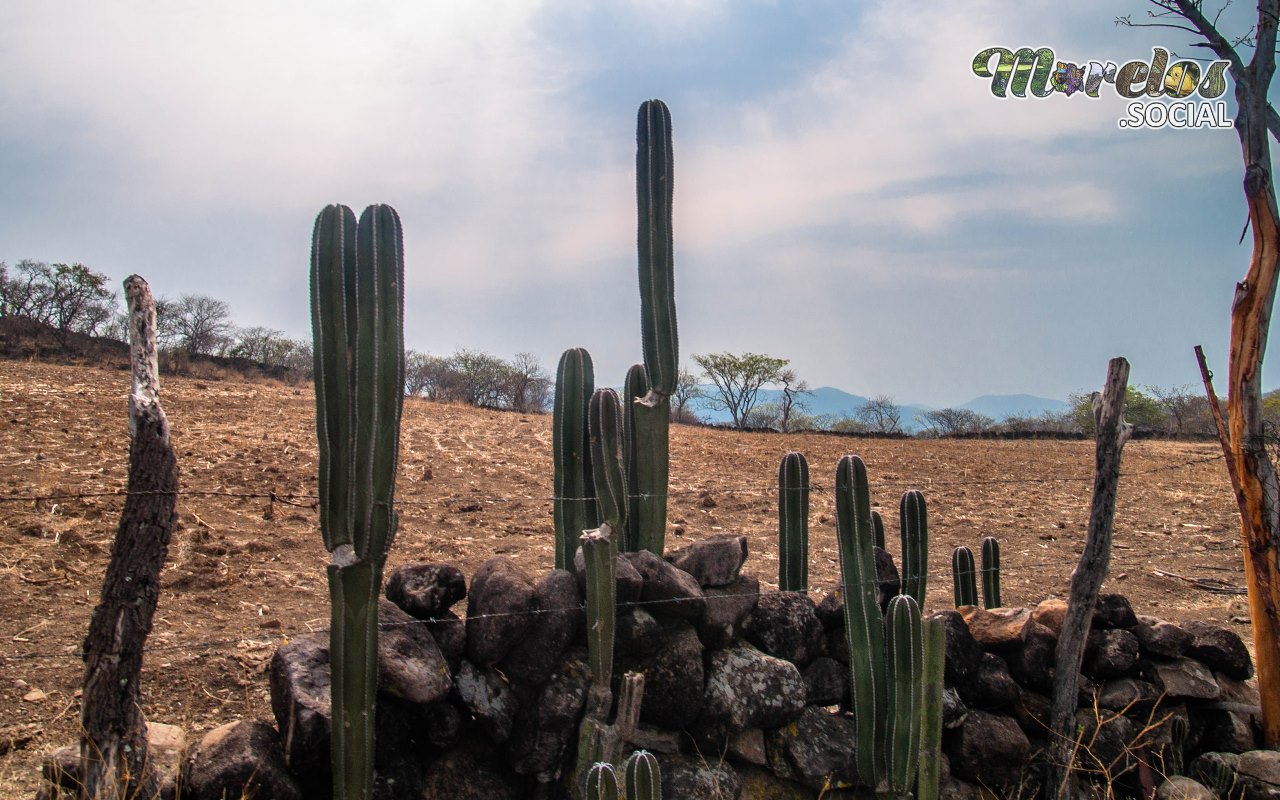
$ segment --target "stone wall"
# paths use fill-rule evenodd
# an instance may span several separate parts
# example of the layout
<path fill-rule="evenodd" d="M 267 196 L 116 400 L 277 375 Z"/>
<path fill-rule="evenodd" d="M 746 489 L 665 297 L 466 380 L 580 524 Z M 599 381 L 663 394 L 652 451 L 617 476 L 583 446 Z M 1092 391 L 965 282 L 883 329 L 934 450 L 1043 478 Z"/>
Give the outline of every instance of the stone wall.
<path fill-rule="evenodd" d="M 747 551 L 744 537 L 721 534 L 660 558 L 644 551 L 619 557 L 615 685 L 627 670 L 646 675 L 637 745 L 656 753 L 662 768 L 664 798 L 818 798 L 863 797 L 855 783 L 842 600 L 833 593 L 816 604 L 804 594 L 760 592 L 758 579 L 741 572 Z M 390 574 L 380 612 L 376 796 L 383 798 L 563 798 L 589 682 L 581 569 L 528 576 L 506 558 L 483 563 L 467 587 L 463 574 L 449 563 L 405 566 Z M 1255 748 L 1257 692 L 1247 682 L 1253 666 L 1238 635 L 1204 623 L 1175 624 L 1135 615 L 1125 597 L 1109 594 L 1100 600 L 1085 660 L 1078 718 L 1083 737 L 1082 761 L 1135 788 L 1143 760 L 1160 776 L 1175 745 L 1183 765 L 1202 752 L 1243 752 Z M 1036 755 L 1045 745 L 1054 646 L 1066 604 L 1048 600 L 1037 607 L 937 611 L 947 627 L 944 798 L 978 798 L 978 786 L 1031 786 Z M 269 674 L 275 722 L 236 721 L 211 731 L 183 757 L 168 728 L 168 793 L 181 784 L 183 800 L 237 797 L 249 786 L 262 798 L 329 798 L 329 635 L 320 633 L 296 637 L 277 650 Z M 897 592 L 897 574 L 890 556 L 877 552 L 882 602 Z M 62 783 L 73 783 L 73 766 L 66 751 L 49 759 L 50 776 L 62 765 Z M 465 621 L 450 609 L 466 600 Z"/>

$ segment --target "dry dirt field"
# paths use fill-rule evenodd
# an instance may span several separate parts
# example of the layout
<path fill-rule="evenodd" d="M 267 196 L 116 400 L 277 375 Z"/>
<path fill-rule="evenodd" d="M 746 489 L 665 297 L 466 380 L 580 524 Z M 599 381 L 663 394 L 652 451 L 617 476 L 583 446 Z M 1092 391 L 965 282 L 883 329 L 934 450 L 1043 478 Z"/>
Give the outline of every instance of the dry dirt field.
<path fill-rule="evenodd" d="M 165 380 L 163 396 L 181 469 L 180 526 L 173 536 L 143 682 L 147 717 L 198 733 L 242 715 L 270 718 L 265 667 L 282 637 L 327 626 L 326 560 L 310 498 L 290 504 L 241 495 L 313 495 L 315 488 L 314 404 L 310 385 L 174 378 Z M 898 496 L 909 487 L 925 491 L 931 516 L 929 607 L 950 606 L 949 553 L 993 534 L 1002 540 L 1004 603 L 1019 606 L 1065 594 L 1087 523 L 1093 456 L 1090 442 L 874 440 L 812 435 L 746 434 L 673 425 L 669 548 L 718 531 L 741 532 L 751 540 L 748 569 L 772 587 L 777 576 L 776 498 L 773 486 L 779 457 L 793 448 L 807 454 L 814 482 L 810 544 L 812 592 L 816 600 L 838 580 L 831 483 L 836 460 L 849 451 L 861 455 L 868 465 L 874 501 L 885 517 L 894 551 Z M 42 752 L 77 740 L 79 653 L 123 502 L 114 495 L 36 500 L 32 496 L 113 493 L 125 487 L 128 441 L 125 411 L 129 375 L 123 370 L 0 361 L 0 797 L 32 797 Z M 553 556 L 550 417 L 483 411 L 411 400 L 405 404 L 397 498 L 402 522 L 387 567 L 420 560 L 453 560 L 469 575 L 482 561 L 501 553 L 535 574 L 551 567 Z M 1248 640 L 1243 597 L 1207 592 L 1156 570 L 1243 586 L 1237 517 L 1217 444 L 1134 441 L 1125 449 L 1109 590 L 1127 593 L 1139 613 L 1229 623 Z"/>

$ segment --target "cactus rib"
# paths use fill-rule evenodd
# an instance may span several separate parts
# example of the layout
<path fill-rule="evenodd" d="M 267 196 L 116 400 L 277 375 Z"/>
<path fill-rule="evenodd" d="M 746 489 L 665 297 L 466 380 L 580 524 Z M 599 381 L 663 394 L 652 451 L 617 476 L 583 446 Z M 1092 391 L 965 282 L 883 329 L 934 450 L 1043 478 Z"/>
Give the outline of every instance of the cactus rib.
<path fill-rule="evenodd" d="M 626 534 L 619 542 L 622 551 L 648 550 L 661 557 L 665 541 L 669 463 L 668 444 L 670 418 L 669 404 L 665 401 L 653 407 L 641 402 L 649 393 L 647 370 L 643 364 L 635 364 L 628 371 L 624 388 L 623 443 L 626 482 L 630 494 L 627 517 Z"/>
<path fill-rule="evenodd" d="M 624 769 L 624 797 L 628 800 L 661 800 L 661 772 L 656 758 L 647 750 L 637 750 L 627 759 Z"/>

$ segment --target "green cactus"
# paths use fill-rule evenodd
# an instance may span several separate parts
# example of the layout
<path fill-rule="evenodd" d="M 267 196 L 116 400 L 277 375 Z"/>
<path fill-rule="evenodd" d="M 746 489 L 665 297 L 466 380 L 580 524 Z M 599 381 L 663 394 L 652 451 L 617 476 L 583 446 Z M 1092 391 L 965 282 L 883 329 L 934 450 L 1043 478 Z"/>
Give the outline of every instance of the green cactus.
<path fill-rule="evenodd" d="M 645 404 L 655 406 L 666 401 L 674 391 L 678 372 L 678 342 L 674 286 L 672 219 L 673 173 L 671 119 L 667 106 L 660 99 L 642 102 L 638 112 L 637 127 L 636 184 L 638 219 L 637 232 L 642 331 L 644 361 L 651 392 Z"/>
<path fill-rule="evenodd" d="M 807 592 L 808 556 L 809 476 L 807 461 L 801 452 L 789 452 L 781 459 L 778 476 L 779 496 L 779 590 L 784 591 Z"/>
<path fill-rule="evenodd" d="M 627 760 L 624 767 L 625 785 L 625 800 L 661 800 L 661 772 L 656 758 L 646 750 L 636 750 Z"/>
<path fill-rule="evenodd" d="M 668 447 L 670 417 L 668 401 L 652 406 L 636 401 L 645 399 L 649 393 L 647 370 L 643 364 L 635 364 L 627 372 L 624 392 L 623 441 L 627 485 L 630 491 L 626 535 L 619 541 L 620 549 L 626 551 L 645 549 L 662 556 L 666 525 L 669 460 Z"/>
<path fill-rule="evenodd" d="M 976 606 L 978 602 L 976 571 L 972 551 L 966 546 L 958 546 L 953 552 L 952 557 L 953 589 L 955 606 L 959 608 L 965 606 Z"/>
<path fill-rule="evenodd" d="M 886 704 L 884 628 L 878 603 L 878 585 L 873 548 L 873 527 L 866 468 L 859 456 L 846 455 L 838 462 L 836 474 L 836 512 L 846 630 L 851 658 L 850 665 L 856 763 L 860 779 L 869 786 L 875 786 L 882 771 Z"/>
<path fill-rule="evenodd" d="M 619 800 L 620 790 L 616 771 L 612 764 L 603 762 L 593 763 L 587 774 L 585 797 L 589 800 Z"/>
<path fill-rule="evenodd" d="M 1000 553 L 998 540 L 993 537 L 985 537 L 981 543 L 982 577 L 983 605 L 988 609 L 1002 607 L 1000 584 Z"/>
<path fill-rule="evenodd" d="M 916 800 L 938 800 L 940 791 L 941 741 L 943 727 L 942 714 L 944 682 L 946 632 L 944 624 L 940 618 L 932 618 L 924 621 L 924 641 L 923 645 L 924 663 L 923 694 L 920 721 L 920 755 L 917 775 Z"/>
<path fill-rule="evenodd" d="M 611 388 L 596 389 L 589 403 L 589 431 L 593 479 L 601 523 L 609 525 L 614 534 L 614 542 L 623 535 L 627 519 L 628 495 L 622 456 L 622 411 L 617 393 Z"/>
<path fill-rule="evenodd" d="M 923 701 L 923 633 L 919 606 L 910 594 L 900 594 L 891 599 L 886 610 L 885 633 L 887 684 L 886 727 L 884 741 L 884 772 L 890 797 L 906 797 L 916 780 L 921 732 L 920 724 Z"/>
<path fill-rule="evenodd" d="M 318 486 L 321 533 L 332 560 L 327 571 L 331 597 L 332 753 L 335 798 L 353 800 L 371 796 L 373 779 L 374 711 L 377 676 L 377 612 L 383 567 L 398 525 L 393 506 L 404 379 L 403 328 L 403 235 L 399 217 L 389 205 L 368 206 L 357 223 L 349 207 L 331 204 L 317 216 L 312 242 L 311 291 L 319 464 Z"/>
<path fill-rule="evenodd" d="M 578 540 L 584 530 L 596 528 L 599 524 L 589 444 L 588 409 L 594 386 L 594 374 L 591 356 L 584 348 L 572 348 L 563 353 L 558 366 L 553 411 L 553 449 L 554 489 L 553 510 L 556 540 L 555 565 L 558 570 L 571 568 Z"/>
<path fill-rule="evenodd" d="M 874 546 L 882 550 L 886 549 L 885 528 L 882 516 L 878 511 L 872 510 L 873 542 Z"/>
<path fill-rule="evenodd" d="M 611 687 L 617 610 L 616 593 L 616 562 L 617 550 L 610 527 L 606 524 L 597 529 L 584 531 L 581 537 L 586 577 L 586 612 L 589 668 L 591 673 L 591 682 L 585 711 L 579 733 L 576 786 L 582 791 L 588 768 L 604 758 L 604 735 L 613 702 Z"/>
<path fill-rule="evenodd" d="M 902 592 L 913 597 L 920 608 L 924 606 L 927 576 L 927 558 L 928 536 L 927 508 L 923 494 L 913 489 L 903 494 L 900 503 L 900 525 L 903 569 L 902 576 Z"/>

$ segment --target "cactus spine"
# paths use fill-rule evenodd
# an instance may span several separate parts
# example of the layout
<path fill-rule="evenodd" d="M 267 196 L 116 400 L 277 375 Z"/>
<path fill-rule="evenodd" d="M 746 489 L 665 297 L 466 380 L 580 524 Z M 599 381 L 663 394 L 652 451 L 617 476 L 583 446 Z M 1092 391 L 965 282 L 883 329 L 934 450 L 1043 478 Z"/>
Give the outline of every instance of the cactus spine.
<path fill-rule="evenodd" d="M 389 205 L 368 206 L 357 223 L 349 207 L 331 204 L 317 216 L 312 242 L 311 291 L 319 462 L 319 506 L 322 537 L 332 559 L 327 571 L 331 597 L 332 753 L 335 797 L 350 800 L 371 796 L 373 779 L 374 707 L 377 676 L 377 611 L 383 565 L 398 526 L 393 504 L 404 380 L 403 329 L 403 235 L 399 217 Z"/>
<path fill-rule="evenodd" d="M 808 564 L 808 527 L 810 483 L 807 461 L 801 452 L 789 452 L 781 459 L 778 476 L 779 498 L 779 591 L 807 592 Z"/>
<path fill-rule="evenodd" d="M 900 524 L 903 572 L 902 579 L 902 592 L 914 598 L 919 609 L 924 605 L 927 576 L 927 555 L 928 537 L 927 508 L 923 494 L 914 489 L 903 494 L 900 503 Z"/>
<path fill-rule="evenodd" d="M 617 774 L 612 764 L 599 762 L 592 765 L 587 774 L 585 797 L 589 800 L 619 800 L 620 794 Z"/>
<path fill-rule="evenodd" d="M 626 480 L 630 493 L 625 536 L 619 540 L 620 550 L 629 551 L 645 549 L 662 556 L 665 535 L 669 462 L 668 443 L 670 418 L 669 403 L 665 401 L 653 407 L 640 402 L 650 394 L 646 366 L 636 363 L 627 372 L 624 392 L 623 445 Z"/>
<path fill-rule="evenodd" d="M 941 744 L 945 657 L 945 626 L 940 618 L 932 618 L 924 621 L 924 641 L 923 645 L 924 663 L 923 692 L 920 731 L 920 754 L 917 776 L 916 800 L 938 800 L 940 789 Z"/>
<path fill-rule="evenodd" d="M 955 607 L 978 605 L 978 599 L 976 581 L 976 571 L 972 551 L 966 546 L 959 546 L 953 551 L 952 558 L 953 588 Z"/>
<path fill-rule="evenodd" d="M 874 787 L 881 772 L 886 707 L 884 628 L 878 604 L 878 586 L 873 549 L 873 532 L 867 476 L 864 462 L 857 456 L 846 455 L 838 462 L 836 474 L 836 512 L 846 630 L 851 658 L 850 668 L 852 705 L 856 712 L 854 718 L 855 756 L 858 773 L 864 783 Z"/>
<path fill-rule="evenodd" d="M 632 753 L 626 762 L 624 770 L 625 782 L 624 797 L 628 800 L 661 800 L 661 772 L 656 758 L 648 751 L 639 750 Z"/>
<path fill-rule="evenodd" d="M 900 594 L 891 599 L 886 610 L 885 631 L 887 682 L 886 726 L 884 738 L 884 771 L 891 796 L 907 796 L 916 778 L 920 743 L 920 724 L 923 695 L 923 634 L 919 606 L 910 594 Z"/>
<path fill-rule="evenodd" d="M 998 540 L 993 537 L 985 537 L 981 543 L 982 579 L 983 602 L 986 608 L 997 608 L 1002 606 L 1000 584 L 1000 553 Z"/>
<path fill-rule="evenodd" d="M 597 527 L 599 522 L 595 498 L 588 429 L 588 409 L 594 386 L 593 364 L 589 353 L 584 348 L 572 348 L 563 353 L 558 366 L 553 413 L 554 520 L 556 537 L 555 564 L 557 569 L 571 568 L 578 540 L 583 531 Z"/>

